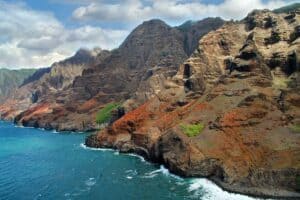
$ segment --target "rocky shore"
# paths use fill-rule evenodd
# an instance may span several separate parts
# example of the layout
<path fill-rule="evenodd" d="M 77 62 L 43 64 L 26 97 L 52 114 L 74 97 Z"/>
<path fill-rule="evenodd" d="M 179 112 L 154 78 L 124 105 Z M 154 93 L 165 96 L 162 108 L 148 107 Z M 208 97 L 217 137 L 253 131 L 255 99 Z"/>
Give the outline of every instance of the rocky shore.
<path fill-rule="evenodd" d="M 176 75 L 164 81 L 162 90 L 156 95 L 137 108 L 127 113 L 111 125 L 97 134 L 86 138 L 86 145 L 98 148 L 110 148 L 117 149 L 123 152 L 133 152 L 143 156 L 148 160 L 163 164 L 172 172 L 183 177 L 206 177 L 212 180 L 225 189 L 229 191 L 255 196 L 288 199 L 300 199 L 300 177 L 300 135 L 295 129 L 300 123 L 299 63 L 300 41 L 294 37 L 300 18 L 298 13 L 278 15 L 266 10 L 251 12 L 245 19 L 240 22 L 228 23 L 219 29 L 206 35 L 200 40 L 198 48 L 191 57 L 182 64 Z M 192 132 L 197 128 L 196 135 Z"/>
<path fill-rule="evenodd" d="M 62 131 L 91 131 L 97 129 L 96 118 L 97 112 L 111 102 L 120 103 L 125 112 L 124 116 L 115 117 L 107 127 L 86 139 L 86 145 L 91 147 L 117 149 L 121 152 L 140 154 L 150 161 L 164 164 L 171 172 L 184 177 L 207 177 L 223 188 L 229 191 L 255 196 L 288 199 L 300 199 L 300 39 L 300 18 L 299 11 L 277 14 L 268 10 L 254 10 L 242 21 L 225 23 L 219 18 L 208 19 L 195 24 L 188 24 L 178 27 L 171 27 L 159 20 L 151 20 L 138 26 L 118 49 L 110 52 L 99 51 L 97 55 L 90 52 L 85 52 L 88 62 L 77 68 L 78 62 L 67 62 L 66 68 L 55 67 L 43 78 L 20 88 L 17 94 L 0 107 L 1 118 L 14 119 L 18 124 Z M 192 41 L 196 38 L 201 38 L 196 48 Z M 201 32 L 204 25 L 210 27 Z M 69 77 L 62 77 L 65 72 Z"/>
<path fill-rule="evenodd" d="M 148 161 L 164 165 L 170 172 L 183 177 L 203 177 L 211 180 L 224 190 L 235 193 L 243 194 L 255 197 L 262 198 L 287 199 L 299 199 L 300 195 L 298 192 L 294 192 L 287 189 L 279 189 L 276 187 L 270 187 L 270 184 L 280 184 L 289 186 L 292 183 L 295 176 L 300 174 L 299 170 L 293 168 L 276 171 L 277 170 L 259 169 L 253 170 L 251 176 L 249 176 L 243 180 L 237 181 L 233 183 L 228 183 L 226 179 L 227 179 L 229 175 L 224 173 L 223 166 L 221 162 L 217 159 L 207 158 L 198 162 L 196 160 L 192 161 L 189 159 L 182 160 L 181 151 L 185 151 L 185 147 L 181 140 L 178 136 L 173 136 L 172 140 L 175 141 L 173 145 L 178 146 L 178 143 L 183 146 L 179 149 L 170 148 L 168 153 L 172 152 L 173 156 L 166 156 L 165 149 L 166 144 L 160 143 L 155 145 L 155 147 L 149 150 L 138 146 L 131 147 L 127 146 L 124 147 L 116 146 L 107 142 L 99 143 L 99 138 L 95 135 L 91 135 L 85 140 L 85 145 L 95 148 L 110 148 L 115 149 L 123 153 L 134 153 L 143 157 Z M 249 186 L 252 181 L 255 180 L 255 186 Z"/>

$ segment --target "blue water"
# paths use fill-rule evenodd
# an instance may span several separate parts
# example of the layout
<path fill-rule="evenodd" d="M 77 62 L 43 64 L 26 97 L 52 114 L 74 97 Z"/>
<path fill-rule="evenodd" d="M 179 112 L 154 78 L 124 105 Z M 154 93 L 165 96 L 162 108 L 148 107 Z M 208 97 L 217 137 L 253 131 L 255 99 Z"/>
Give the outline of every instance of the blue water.
<path fill-rule="evenodd" d="M 205 179 L 182 179 L 170 174 L 165 168 L 145 162 L 142 158 L 136 156 L 123 154 L 113 151 L 102 151 L 86 148 L 83 144 L 86 134 L 64 133 L 56 133 L 37 129 L 16 127 L 12 124 L 0 121 L 0 200 L 24 200 L 41 199 L 45 200 L 74 199 L 84 199 L 92 200 L 96 199 L 107 200 L 145 200 L 149 199 L 153 200 L 166 199 L 174 200 L 191 199 L 242 200 L 247 199 L 253 199 L 246 196 L 232 194 L 225 192 L 209 181 Z"/>

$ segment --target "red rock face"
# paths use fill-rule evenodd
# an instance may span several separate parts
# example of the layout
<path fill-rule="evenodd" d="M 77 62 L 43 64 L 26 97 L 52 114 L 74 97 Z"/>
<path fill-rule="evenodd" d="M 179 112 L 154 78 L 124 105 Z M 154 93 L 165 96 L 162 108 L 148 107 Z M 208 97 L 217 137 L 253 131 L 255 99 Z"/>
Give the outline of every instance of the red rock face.
<path fill-rule="evenodd" d="M 43 127 L 49 129 L 54 129 L 58 128 L 62 130 L 68 129 L 69 126 L 71 130 L 85 130 L 95 126 L 91 122 L 85 123 L 89 118 L 87 115 L 93 116 L 96 111 L 92 110 L 99 107 L 99 104 L 93 108 L 86 110 L 86 108 L 78 106 L 83 103 L 77 102 L 67 101 L 70 94 L 69 90 L 73 83 L 76 77 L 81 75 L 84 69 L 86 69 L 100 62 L 111 54 L 108 51 L 96 49 L 90 51 L 81 49 L 73 56 L 63 61 L 53 64 L 50 69 L 41 70 L 28 79 L 23 86 L 22 86 L 0 107 L 1 118 L 5 119 L 14 120 L 20 124 L 27 126 Z M 80 109 L 78 115 L 69 117 L 70 120 L 78 119 L 79 125 L 72 125 L 71 121 L 68 121 L 67 115 L 70 115 L 75 112 L 79 107 Z M 86 116 L 80 116 L 83 111 L 86 113 Z M 46 104 L 48 109 L 44 110 L 40 109 L 45 107 Z"/>
<path fill-rule="evenodd" d="M 86 144 L 90 146 L 116 148 L 123 152 L 134 152 L 142 155 L 151 160 L 165 164 L 171 171 L 183 176 L 194 176 L 209 177 L 223 187 L 231 191 L 262 196 L 289 197 L 300 198 L 298 180 L 300 176 L 300 134 L 295 133 L 291 127 L 300 124 L 299 98 L 300 94 L 299 40 L 295 33 L 300 22 L 299 14 L 295 13 L 292 20 L 286 18 L 286 14 L 277 14 L 267 11 L 255 11 L 239 22 L 229 22 L 217 30 L 207 34 L 199 41 L 199 45 L 190 58 L 184 47 L 184 36 L 188 36 L 185 31 L 170 27 L 159 20 L 152 20 L 137 27 L 121 46 L 95 65 L 84 69 L 81 76 L 75 76 L 73 81 L 62 81 L 62 77 L 55 75 L 61 68 L 54 70 L 54 84 L 47 78 L 41 78 L 43 84 L 33 84 L 22 87 L 20 94 L 18 101 L 8 101 L 0 110 L 3 116 L 11 116 L 18 114 L 15 120 L 25 125 L 63 130 L 95 130 L 95 114 L 106 104 L 112 102 L 122 102 L 127 114 L 102 131 L 87 138 Z M 188 137 L 181 127 L 182 123 L 190 125 L 200 123 L 204 125 L 204 130 L 195 137 Z M 36 103 L 28 101 L 33 95 L 39 97 Z"/>
<path fill-rule="evenodd" d="M 5 106 L 12 117 L 16 117 L 17 121 L 24 117 L 22 113 L 31 108 L 41 104 L 48 103 L 55 109 L 58 104 L 64 111 L 64 116 L 56 112 L 44 113 L 40 113 L 18 122 L 24 125 L 30 125 L 34 124 L 38 126 L 46 125 L 46 128 L 55 128 L 66 130 L 70 125 L 70 130 L 92 130 L 96 128 L 95 121 L 91 116 L 95 116 L 99 108 L 108 103 L 113 102 L 122 102 L 129 100 L 124 105 L 128 111 L 140 105 L 153 96 L 159 91 L 164 89 L 165 85 L 160 85 L 156 82 L 162 82 L 176 73 L 179 66 L 190 54 L 195 48 L 194 44 L 185 44 L 185 39 L 192 41 L 196 41 L 206 33 L 219 27 L 223 24 L 223 20 L 216 18 L 210 18 L 190 25 L 183 30 L 178 27 L 171 27 L 159 20 L 151 20 L 140 25 L 131 33 L 119 48 L 111 52 L 104 51 L 94 53 L 83 50 L 78 51 L 73 57 L 64 61 L 53 64 L 50 71 L 38 79 L 21 87 L 11 99 L 16 100 L 16 109 L 11 106 L 8 101 Z M 7 117 L 2 112 L 2 117 Z"/>
<path fill-rule="evenodd" d="M 300 50 L 299 39 L 291 41 L 289 36 L 300 21 L 300 16 L 296 13 L 294 22 L 287 21 L 284 14 L 279 15 L 266 11 L 252 12 L 246 19 L 238 23 L 228 23 L 216 31 L 209 33 L 200 40 L 198 49 L 180 68 L 175 76 L 163 83 L 166 87 L 145 103 L 118 120 L 109 127 L 97 134 L 87 138 L 86 144 L 95 147 L 109 147 L 119 149 L 123 152 L 135 152 L 142 155 L 151 160 L 165 164 L 171 171 L 184 176 L 200 176 L 209 177 L 223 187 L 232 191 L 254 195 L 299 198 L 299 186 L 296 180 L 300 175 L 300 136 L 290 128 L 300 122 L 299 91 L 299 62 L 298 58 Z M 198 136 L 188 137 L 181 128 L 181 124 L 198 124 L 204 124 L 205 128 Z M 269 43 L 274 31 L 279 33 L 280 40 Z M 270 19 L 274 21 L 272 26 L 265 25 Z M 288 62 L 292 54 L 294 62 Z M 285 69 L 295 69 L 290 71 Z"/>

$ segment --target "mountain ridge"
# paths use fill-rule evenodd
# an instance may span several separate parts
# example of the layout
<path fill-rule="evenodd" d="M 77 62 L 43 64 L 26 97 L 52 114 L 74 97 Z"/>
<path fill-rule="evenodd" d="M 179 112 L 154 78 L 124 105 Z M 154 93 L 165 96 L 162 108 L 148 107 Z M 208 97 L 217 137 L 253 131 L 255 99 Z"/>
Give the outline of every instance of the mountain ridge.
<path fill-rule="evenodd" d="M 101 107 L 110 102 L 114 101 L 118 102 L 127 100 L 133 95 L 137 97 L 128 102 L 128 109 L 135 107 L 154 94 L 156 90 L 154 84 L 150 88 L 146 77 L 152 70 L 153 81 L 159 81 L 154 73 L 159 73 L 162 79 L 166 76 L 174 75 L 179 66 L 188 56 L 184 48 L 184 42 L 185 34 L 176 28 L 170 26 L 160 20 L 151 20 L 143 23 L 134 29 L 122 43 L 119 48 L 109 52 L 102 51 L 106 55 L 97 63 L 89 63 L 87 68 L 82 69 L 81 74 L 68 82 L 68 86 L 60 88 L 59 87 L 61 77 L 57 76 L 52 82 L 56 84 L 51 84 L 52 79 L 48 79 L 43 78 L 46 85 L 52 86 L 48 88 L 39 87 L 43 84 L 24 85 L 18 94 L 24 94 L 21 90 L 28 91 L 24 99 L 24 95 L 20 95 L 20 99 L 19 108 L 10 110 L 10 106 L 3 106 L 2 117 L 11 118 L 17 116 L 15 120 L 19 123 L 30 126 L 37 126 L 62 130 L 92 130 L 96 128 L 95 120 L 95 115 Z M 187 37 L 198 39 L 210 30 L 215 30 L 224 23 L 220 18 L 216 18 L 210 27 L 206 27 L 210 24 L 205 21 L 206 30 L 201 31 L 194 28 L 195 34 Z M 25 117 L 27 113 L 26 110 L 32 112 L 32 109 L 41 109 L 41 104 L 47 107 L 45 113 L 35 112 L 39 115 L 32 115 Z M 140 92 L 135 93 L 140 84 L 148 88 L 147 91 L 140 90 Z M 55 110 L 60 110 L 58 114 L 64 111 L 65 115 L 52 114 Z M 54 64 L 51 71 L 62 69 Z M 35 98 L 36 102 L 31 101 L 31 95 L 41 97 Z M 81 121 L 79 124 L 73 124 L 74 120 Z M 12 102 L 17 98 L 12 98 Z M 7 105 L 11 105 L 8 100 Z M 146 92 L 146 95 L 140 94 Z M 87 105 L 90 109 L 86 109 Z"/>
<path fill-rule="evenodd" d="M 255 10 L 247 15 L 244 20 L 225 22 L 217 18 L 185 24 L 184 28 L 172 27 L 159 20 L 152 20 L 145 22 L 132 31 L 119 48 L 110 52 L 102 51 L 84 66 L 79 65 L 79 72 L 66 77 L 62 74 L 69 69 L 55 63 L 49 73 L 38 80 L 25 85 L 18 90 L 17 98 L 12 98 L 0 107 L 1 118 L 13 119 L 20 125 L 65 131 L 93 131 L 99 128 L 104 128 L 86 138 L 86 145 L 92 147 L 117 149 L 121 152 L 134 153 L 144 156 L 148 160 L 165 165 L 172 172 L 185 177 L 208 177 L 226 190 L 260 197 L 299 198 L 300 160 L 300 136 L 297 128 L 300 124 L 300 68 L 299 57 L 300 53 L 299 28 L 300 17 L 298 12 L 277 14 L 268 10 Z M 95 123 L 97 113 L 102 110 L 107 110 L 109 103 L 122 104 L 110 113 L 109 121 L 104 125 Z"/>
<path fill-rule="evenodd" d="M 158 91 L 155 96 L 149 98 L 140 106 L 130 111 L 115 121 L 111 125 L 86 139 L 86 146 L 98 148 L 110 148 L 117 149 L 121 152 L 133 152 L 142 156 L 149 160 L 166 166 L 171 172 L 186 177 L 205 177 L 209 178 L 225 189 L 234 192 L 268 198 L 285 198 L 298 199 L 300 195 L 299 191 L 300 165 L 299 159 L 300 151 L 300 136 L 296 130 L 300 123 L 300 59 L 300 41 L 297 27 L 300 21 L 299 13 L 276 14 L 268 10 L 254 10 L 244 19 L 237 22 L 228 22 L 215 31 L 210 32 L 201 38 L 195 51 L 180 67 L 175 75 L 168 79 L 161 79 L 159 83 L 164 89 Z"/>
<path fill-rule="evenodd" d="M 283 7 L 278 8 L 273 10 L 273 12 L 278 13 L 286 13 L 294 11 L 300 10 L 300 3 L 293 3 L 295 4 L 291 4 Z"/>
<path fill-rule="evenodd" d="M 35 69 L 28 69 L 12 70 L 5 68 L 0 68 L 0 102 L 2 102 L 16 89 L 21 85 L 22 85 L 25 80 L 37 70 Z"/>

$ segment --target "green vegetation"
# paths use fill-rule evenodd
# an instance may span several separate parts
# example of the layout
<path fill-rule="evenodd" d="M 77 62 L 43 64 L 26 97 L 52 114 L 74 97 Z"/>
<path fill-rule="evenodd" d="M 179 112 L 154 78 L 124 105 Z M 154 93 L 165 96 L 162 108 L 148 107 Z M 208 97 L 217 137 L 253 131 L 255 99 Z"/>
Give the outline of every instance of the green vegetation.
<path fill-rule="evenodd" d="M 296 176 L 296 186 L 298 191 L 300 191 L 300 176 Z"/>
<path fill-rule="evenodd" d="M 197 22 L 191 21 L 193 20 L 189 20 L 185 22 L 176 28 L 178 28 L 178 29 L 184 32 L 190 29 L 191 26 Z"/>
<path fill-rule="evenodd" d="M 199 123 L 198 124 L 182 125 L 180 126 L 182 131 L 189 137 L 193 137 L 199 135 L 203 130 L 205 126 L 203 124 Z"/>
<path fill-rule="evenodd" d="M 297 10 L 298 9 L 300 9 L 300 3 L 296 3 L 286 6 L 273 10 L 273 12 L 278 13 L 286 13 Z"/>
<path fill-rule="evenodd" d="M 9 82 L 13 82 L 14 83 L 18 86 L 22 84 L 24 80 L 33 74 L 36 70 L 37 69 L 25 69 L 15 70 L 11 70 L 4 68 L 0 68 L 0 87 L 1 87 Z"/>
<path fill-rule="evenodd" d="M 11 70 L 4 68 L 0 68 L 0 102 L 1 100 L 1 99 L 6 97 L 12 91 L 22 84 L 24 80 L 33 74 L 36 70 L 37 69 L 25 69 L 15 70 Z"/>
<path fill-rule="evenodd" d="M 111 114 L 113 110 L 117 109 L 120 105 L 119 103 L 110 103 L 108 104 L 97 113 L 96 118 L 96 123 L 98 124 L 102 124 L 107 122 L 111 119 L 112 115 Z"/>
<path fill-rule="evenodd" d="M 291 126 L 291 130 L 296 133 L 300 133 L 300 124 L 296 124 L 296 125 Z"/>
<path fill-rule="evenodd" d="M 273 86 L 276 89 L 286 89 L 289 85 L 291 81 L 289 78 L 281 77 L 277 77 L 273 76 L 273 82 L 272 80 Z"/>

